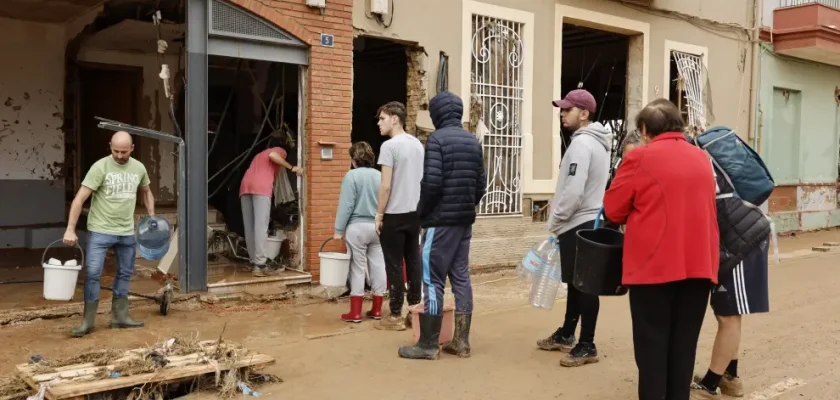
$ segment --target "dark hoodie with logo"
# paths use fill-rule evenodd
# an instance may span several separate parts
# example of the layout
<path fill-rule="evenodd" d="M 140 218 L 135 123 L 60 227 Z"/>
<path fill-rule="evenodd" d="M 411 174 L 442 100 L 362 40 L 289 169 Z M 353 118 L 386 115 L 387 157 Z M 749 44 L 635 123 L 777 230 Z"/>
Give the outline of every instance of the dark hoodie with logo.
<path fill-rule="evenodd" d="M 422 227 L 469 225 L 474 224 L 476 217 L 476 207 L 486 193 L 486 175 L 484 165 L 482 146 L 474 136 L 462 127 L 463 103 L 459 97 L 448 91 L 437 95 L 430 101 L 430 114 L 436 129 L 427 140 L 425 151 L 423 177 L 421 183 L 421 191 L 417 211 L 422 220 Z"/>

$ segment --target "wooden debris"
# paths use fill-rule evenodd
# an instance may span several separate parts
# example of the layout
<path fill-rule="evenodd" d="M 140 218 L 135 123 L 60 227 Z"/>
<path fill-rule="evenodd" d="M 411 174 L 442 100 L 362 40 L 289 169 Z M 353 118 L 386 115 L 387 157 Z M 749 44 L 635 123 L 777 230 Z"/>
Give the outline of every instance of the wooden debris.
<path fill-rule="evenodd" d="M 259 368 L 275 363 L 275 358 L 264 354 L 255 354 L 235 344 L 218 340 L 200 342 L 170 343 L 165 355 L 161 355 L 160 346 L 126 351 L 111 360 L 105 365 L 89 362 L 60 366 L 44 373 L 44 366 L 40 364 L 21 364 L 16 367 L 20 378 L 33 389 L 37 390 L 43 384 L 49 385 L 45 395 L 48 400 L 71 399 L 81 396 L 147 385 L 163 385 L 201 377 L 207 374 L 219 375 L 227 371 L 238 376 L 238 370 L 244 368 Z M 185 355 L 191 348 L 193 351 Z"/>
<path fill-rule="evenodd" d="M 830 247 L 822 246 L 816 246 L 812 248 L 812 251 L 819 252 L 830 252 L 831 250 L 831 248 Z"/>
<path fill-rule="evenodd" d="M 826 242 L 822 244 L 827 247 L 840 247 L 840 242 Z"/>

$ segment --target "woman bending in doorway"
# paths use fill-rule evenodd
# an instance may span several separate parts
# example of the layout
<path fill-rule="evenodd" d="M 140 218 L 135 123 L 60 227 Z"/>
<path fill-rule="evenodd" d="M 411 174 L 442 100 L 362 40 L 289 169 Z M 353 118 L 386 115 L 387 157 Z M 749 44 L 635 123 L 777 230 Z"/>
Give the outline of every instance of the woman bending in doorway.
<path fill-rule="evenodd" d="M 251 266 L 254 276 L 259 277 L 274 275 L 282 271 L 268 267 L 264 250 L 264 246 L 268 236 L 268 229 L 272 204 L 271 201 L 275 179 L 279 173 L 286 173 L 284 169 L 291 170 L 301 176 L 303 172 L 300 167 L 293 166 L 286 161 L 287 153 L 282 147 L 272 147 L 257 154 L 252 161 L 243 178 L 240 187 L 240 197 L 246 243 Z"/>

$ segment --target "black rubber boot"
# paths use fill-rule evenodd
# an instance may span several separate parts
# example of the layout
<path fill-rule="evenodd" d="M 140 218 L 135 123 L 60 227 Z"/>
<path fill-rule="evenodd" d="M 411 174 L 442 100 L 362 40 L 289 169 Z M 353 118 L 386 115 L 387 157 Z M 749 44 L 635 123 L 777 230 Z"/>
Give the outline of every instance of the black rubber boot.
<path fill-rule="evenodd" d="M 129 301 L 127 297 L 120 298 L 114 297 L 112 300 L 112 311 L 111 328 L 115 329 L 120 328 L 138 328 L 144 326 L 143 322 L 131 320 L 128 315 L 129 311 Z"/>
<path fill-rule="evenodd" d="M 454 336 L 452 341 L 443 346 L 443 351 L 449 354 L 455 355 L 462 358 L 469 358 L 471 354 L 469 339 L 472 313 L 460 313 L 456 312 L 454 316 L 455 327 Z"/>
<path fill-rule="evenodd" d="M 440 333 L 443 317 L 441 316 L 430 315 L 425 313 L 419 313 L 420 333 L 420 337 L 416 345 L 400 347 L 398 353 L 400 357 L 409 359 L 430 360 L 438 360 L 440 352 L 439 341 Z"/>
<path fill-rule="evenodd" d="M 82 323 L 78 327 L 71 330 L 71 336 L 77 338 L 82 337 L 90 333 L 94 330 L 95 320 L 98 308 L 98 300 L 91 302 L 84 302 L 83 317 Z"/>

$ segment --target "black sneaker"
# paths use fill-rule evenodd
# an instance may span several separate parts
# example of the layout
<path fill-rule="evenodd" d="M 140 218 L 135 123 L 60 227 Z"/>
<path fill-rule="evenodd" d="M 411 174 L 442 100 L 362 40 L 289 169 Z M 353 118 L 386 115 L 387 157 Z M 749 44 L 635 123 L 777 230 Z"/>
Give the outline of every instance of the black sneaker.
<path fill-rule="evenodd" d="M 596 363 L 600 360 L 599 359 L 596 347 L 593 343 L 578 343 L 571 351 L 560 360 L 560 365 L 566 367 L 579 367 L 587 364 Z"/>
<path fill-rule="evenodd" d="M 575 345 L 575 337 L 573 334 L 565 338 L 562 334 L 561 329 L 558 329 L 557 331 L 547 338 L 539 340 L 537 344 L 540 349 L 548 351 L 559 351 L 569 353 Z"/>

